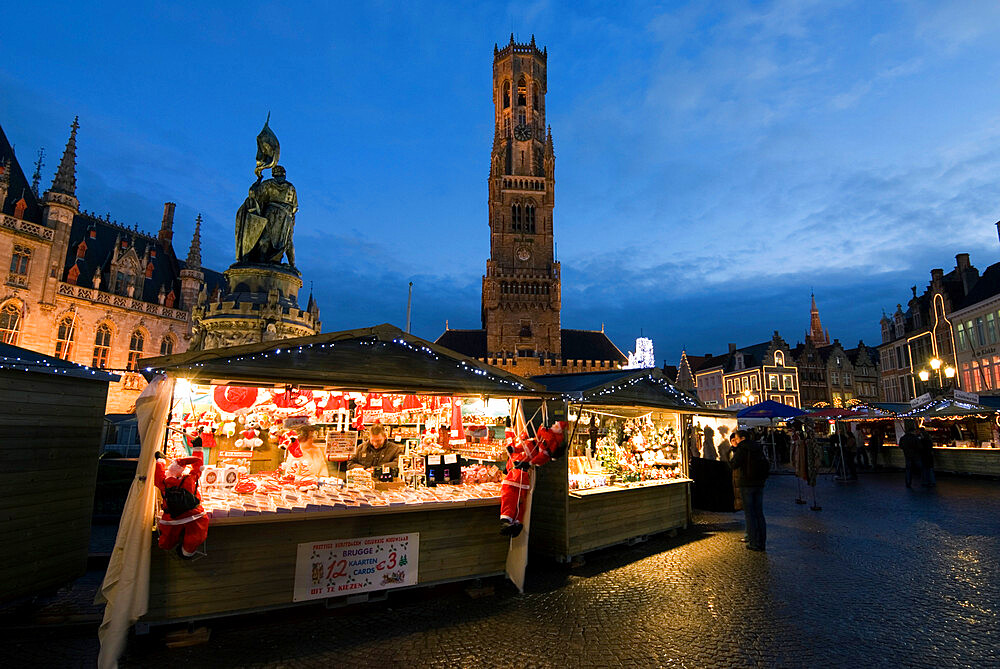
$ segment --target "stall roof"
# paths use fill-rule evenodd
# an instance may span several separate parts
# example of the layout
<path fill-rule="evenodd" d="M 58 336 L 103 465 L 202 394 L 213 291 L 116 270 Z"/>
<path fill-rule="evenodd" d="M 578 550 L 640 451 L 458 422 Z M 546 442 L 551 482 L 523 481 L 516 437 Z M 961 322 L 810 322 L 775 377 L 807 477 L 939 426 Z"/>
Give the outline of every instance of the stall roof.
<path fill-rule="evenodd" d="M 706 408 L 695 398 L 678 389 L 664 377 L 662 370 L 655 368 L 599 371 L 576 374 L 559 374 L 535 376 L 530 378 L 550 391 L 560 394 L 567 399 L 589 404 L 624 406 L 638 406 L 686 411 L 714 415 L 717 411 Z"/>
<path fill-rule="evenodd" d="M 200 383 L 266 385 L 296 384 L 301 386 L 361 391 L 451 395 L 486 395 L 496 397 L 536 397 L 549 395 L 542 386 L 500 369 L 467 357 L 407 333 L 389 323 L 372 327 L 241 346 L 192 352 L 144 360 L 146 375 L 162 372 Z"/>
<path fill-rule="evenodd" d="M 923 404 L 898 414 L 898 419 L 923 418 L 931 419 L 935 418 L 958 419 L 965 417 L 975 417 L 986 418 L 998 413 L 996 408 L 979 403 L 974 403 L 961 400 L 948 396 L 939 396 Z"/>
<path fill-rule="evenodd" d="M 89 367 L 8 344 L 0 343 L 0 370 L 12 370 L 24 372 L 45 374 L 106 382 L 116 382 L 120 380 L 120 376 L 102 370 Z"/>

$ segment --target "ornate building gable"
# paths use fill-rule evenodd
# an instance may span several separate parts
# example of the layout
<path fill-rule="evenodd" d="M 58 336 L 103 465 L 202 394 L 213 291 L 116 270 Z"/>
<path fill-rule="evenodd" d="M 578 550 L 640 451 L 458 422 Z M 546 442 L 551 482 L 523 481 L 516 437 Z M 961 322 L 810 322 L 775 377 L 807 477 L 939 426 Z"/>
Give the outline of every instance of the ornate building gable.
<path fill-rule="evenodd" d="M 35 224 L 43 224 L 41 205 L 32 189 L 31 184 L 25 175 L 15 153 L 4 132 L 0 125 L 0 214 L 14 215 L 16 210 L 20 208 L 20 214 L 17 218 Z"/>

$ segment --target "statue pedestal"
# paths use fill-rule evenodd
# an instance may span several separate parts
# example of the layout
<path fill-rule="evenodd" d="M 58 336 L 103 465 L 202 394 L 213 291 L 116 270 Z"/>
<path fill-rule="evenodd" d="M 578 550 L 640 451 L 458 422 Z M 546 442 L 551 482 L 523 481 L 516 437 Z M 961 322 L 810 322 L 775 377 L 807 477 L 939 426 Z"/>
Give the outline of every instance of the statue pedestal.
<path fill-rule="evenodd" d="M 237 263 L 224 272 L 229 288 L 215 303 L 200 303 L 195 310 L 194 319 L 197 331 L 192 346 L 193 350 L 218 348 L 281 339 L 313 335 L 320 332 L 318 308 L 308 312 L 299 308 L 297 297 L 303 283 L 299 272 L 288 265 Z"/>

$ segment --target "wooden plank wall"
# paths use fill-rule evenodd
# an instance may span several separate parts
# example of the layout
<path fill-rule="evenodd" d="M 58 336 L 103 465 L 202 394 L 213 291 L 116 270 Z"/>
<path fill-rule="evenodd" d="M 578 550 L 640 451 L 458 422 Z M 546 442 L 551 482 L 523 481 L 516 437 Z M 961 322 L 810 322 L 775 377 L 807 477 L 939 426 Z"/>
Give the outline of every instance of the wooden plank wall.
<path fill-rule="evenodd" d="M 107 383 L 66 377 L 2 370 L 0 374 L 0 538 L 0 559 L 5 565 L 4 579 L 0 579 L 0 602 L 62 585 L 85 573 L 103 417 L 107 394 Z"/>
<path fill-rule="evenodd" d="M 1000 449 L 960 449 L 934 448 L 934 465 L 936 471 L 994 476 L 1000 476 Z M 889 446 L 883 446 L 880 451 L 880 464 L 887 464 L 901 468 L 905 466 L 905 459 L 900 448 Z"/>
<path fill-rule="evenodd" d="M 532 512 L 529 537 L 529 548 L 533 552 L 554 557 L 566 556 L 567 552 L 568 472 L 568 457 L 564 457 L 536 469 L 536 479 L 532 502 Z"/>
<path fill-rule="evenodd" d="M 566 555 L 571 556 L 624 541 L 634 537 L 652 534 L 686 526 L 688 513 L 688 482 L 666 484 L 570 498 L 567 517 L 568 533 L 568 547 Z"/>
<path fill-rule="evenodd" d="M 494 505 L 456 509 L 369 515 L 295 521 L 250 523 L 210 527 L 206 546 L 207 556 L 193 561 L 183 561 L 174 553 L 161 550 L 154 543 L 151 564 L 149 610 L 144 620 L 154 623 L 292 604 L 297 544 L 325 540 L 410 533 L 420 533 L 418 576 L 420 584 L 471 578 L 504 572 L 509 540 L 499 534 L 498 508 Z"/>

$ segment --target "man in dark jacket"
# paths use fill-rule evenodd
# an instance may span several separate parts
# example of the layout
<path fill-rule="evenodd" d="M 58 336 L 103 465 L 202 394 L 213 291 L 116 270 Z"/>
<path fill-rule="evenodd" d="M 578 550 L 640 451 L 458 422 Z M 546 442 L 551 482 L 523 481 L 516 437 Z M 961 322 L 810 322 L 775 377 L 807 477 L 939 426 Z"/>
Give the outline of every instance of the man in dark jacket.
<path fill-rule="evenodd" d="M 763 488 L 769 472 L 769 465 L 760 442 L 750 439 L 748 432 L 744 430 L 738 430 L 732 434 L 731 442 L 733 447 L 730 456 L 730 463 L 734 473 L 734 480 L 740 491 L 744 510 L 748 541 L 747 548 L 756 551 L 764 551 L 766 542 L 766 524 L 763 511 Z"/>
<path fill-rule="evenodd" d="M 907 425 L 905 433 L 899 440 L 899 446 L 903 453 L 905 461 L 905 484 L 906 488 L 912 488 L 912 483 L 913 471 L 915 467 L 919 467 L 920 447 L 920 443 L 913 423 Z"/>
<path fill-rule="evenodd" d="M 382 425 L 376 424 L 369 429 L 369 439 L 358 446 L 354 454 L 347 462 L 347 470 L 360 467 L 368 469 L 385 465 L 395 467 L 396 459 L 402 451 L 402 447 L 398 444 L 393 442 L 387 442 L 387 437 L 385 429 Z"/>

